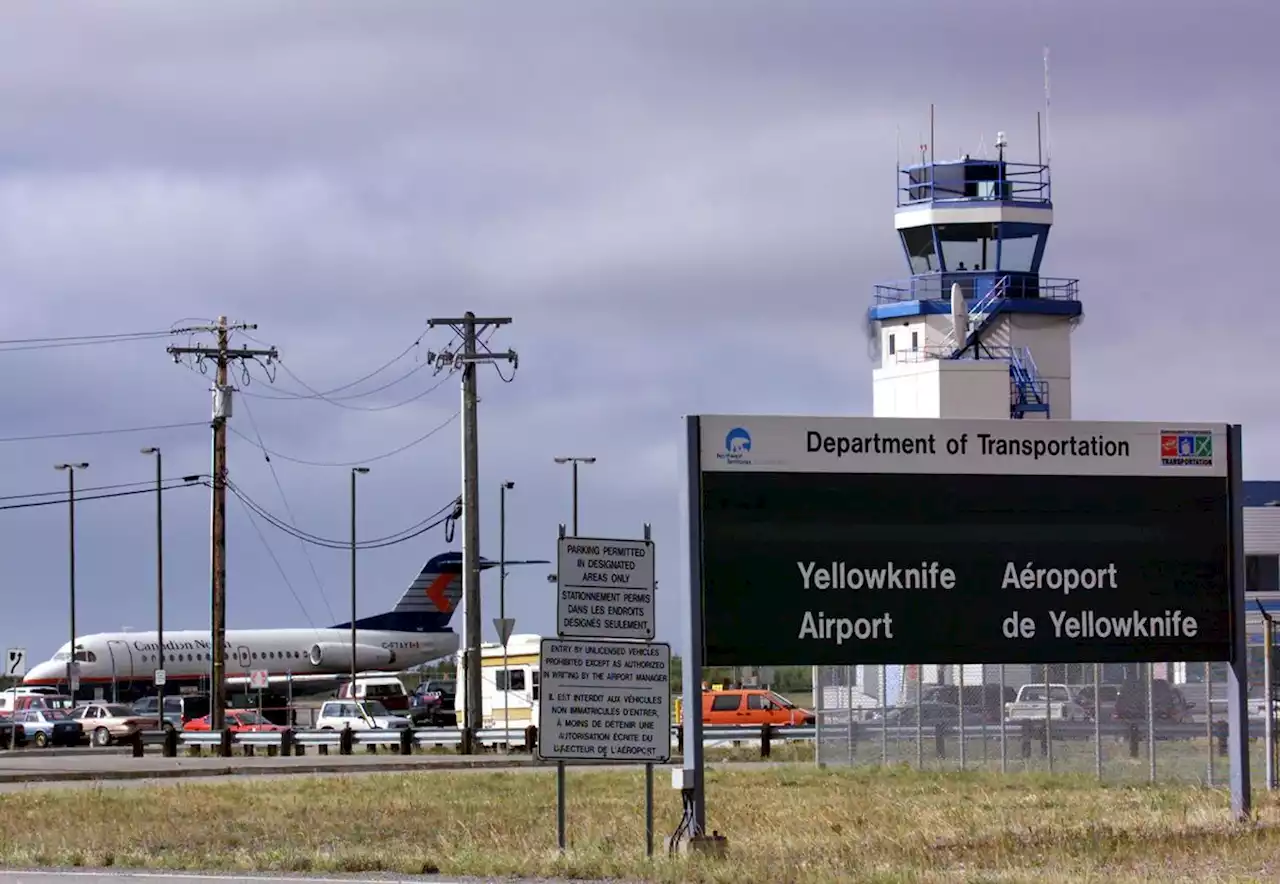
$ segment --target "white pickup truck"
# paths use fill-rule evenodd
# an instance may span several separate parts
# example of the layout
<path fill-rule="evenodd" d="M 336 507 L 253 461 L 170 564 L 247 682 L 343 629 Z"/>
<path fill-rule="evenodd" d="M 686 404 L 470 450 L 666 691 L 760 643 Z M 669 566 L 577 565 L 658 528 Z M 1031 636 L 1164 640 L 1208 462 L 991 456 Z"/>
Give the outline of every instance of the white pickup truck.
<path fill-rule="evenodd" d="M 1070 721 L 1085 720 L 1085 711 L 1074 699 L 1068 686 L 1064 684 L 1026 684 L 1020 688 L 1014 701 L 1005 705 L 1006 719 L 1010 721 L 1029 720 L 1045 720 L 1046 710 L 1053 719 Z"/>

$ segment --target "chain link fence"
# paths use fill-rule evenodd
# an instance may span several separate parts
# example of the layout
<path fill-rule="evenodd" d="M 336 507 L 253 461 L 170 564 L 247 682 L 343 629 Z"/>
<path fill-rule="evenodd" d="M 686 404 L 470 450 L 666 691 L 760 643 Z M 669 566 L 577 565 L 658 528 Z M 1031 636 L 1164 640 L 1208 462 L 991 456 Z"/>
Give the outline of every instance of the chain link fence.
<path fill-rule="evenodd" d="M 1228 775 L 1226 710 L 1227 664 L 1152 663 L 1148 664 L 1061 664 L 1057 665 L 921 664 L 890 666 L 824 666 L 814 668 L 814 708 L 817 718 L 816 754 L 819 765 L 908 765 L 919 769 L 1088 774 L 1108 782 L 1175 781 L 1224 786 Z M 1250 746 L 1255 782 L 1265 786 L 1264 691 L 1261 645 L 1250 648 Z"/>

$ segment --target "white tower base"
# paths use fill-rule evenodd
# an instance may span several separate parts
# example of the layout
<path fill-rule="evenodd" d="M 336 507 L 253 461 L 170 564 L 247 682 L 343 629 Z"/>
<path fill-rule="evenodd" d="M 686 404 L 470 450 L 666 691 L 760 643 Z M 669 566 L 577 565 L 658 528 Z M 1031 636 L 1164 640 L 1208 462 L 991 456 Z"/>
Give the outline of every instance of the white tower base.
<path fill-rule="evenodd" d="M 893 362 L 873 371 L 873 417 L 900 418 L 914 417 L 925 418 L 1010 419 L 1010 371 L 1007 361 L 989 360 L 922 358 L 918 360 Z"/>

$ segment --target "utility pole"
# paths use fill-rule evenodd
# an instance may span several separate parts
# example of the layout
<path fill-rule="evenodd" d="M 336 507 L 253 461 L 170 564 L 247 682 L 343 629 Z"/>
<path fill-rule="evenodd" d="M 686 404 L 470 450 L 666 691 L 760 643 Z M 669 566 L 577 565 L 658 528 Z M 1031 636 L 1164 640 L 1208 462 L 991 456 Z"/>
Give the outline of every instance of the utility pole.
<path fill-rule="evenodd" d="M 75 471 L 89 468 L 89 462 L 61 463 L 55 465 L 55 470 L 67 472 L 68 481 L 69 544 L 68 548 L 69 578 L 69 621 L 70 643 L 67 670 L 68 694 L 74 699 L 78 687 L 76 647 L 76 566 Z"/>
<path fill-rule="evenodd" d="M 278 358 L 277 348 L 255 349 L 244 347 L 233 350 L 229 344 L 230 333 L 239 330 L 256 330 L 257 324 L 229 324 L 226 316 L 220 316 L 215 325 L 190 329 L 216 334 L 216 346 L 168 347 L 167 351 L 178 363 L 184 355 L 194 356 L 198 362 L 213 360 L 216 366 L 211 427 L 213 431 L 211 498 L 211 697 L 210 730 L 223 730 L 226 699 L 226 489 L 227 474 L 226 459 L 227 420 L 232 416 L 232 387 L 229 381 L 229 366 L 233 360 L 241 363 L 263 359 L 268 363 Z"/>
<path fill-rule="evenodd" d="M 473 750 L 474 735 L 482 726 L 482 709 L 480 640 L 482 619 L 479 576 L 478 450 L 476 366 L 481 363 L 505 360 L 518 368 L 518 357 L 513 349 L 498 354 L 478 342 L 478 336 L 489 329 L 511 324 L 511 317 L 478 318 L 469 310 L 460 318 L 435 318 L 428 320 L 428 327 L 449 326 L 462 338 L 462 352 L 428 353 L 428 362 L 462 369 L 462 410 L 463 524 L 462 579 L 465 610 L 463 667 L 465 692 L 464 742 L 463 753 L 470 754 Z"/>
<path fill-rule="evenodd" d="M 164 632 L 163 547 L 163 495 L 162 453 L 160 448 L 152 446 L 141 449 L 143 456 L 154 455 L 155 461 L 156 521 L 157 641 L 157 671 L 164 672 L 165 664 Z M 156 686 L 157 692 L 158 728 L 164 731 L 165 683 L 167 673 Z"/>

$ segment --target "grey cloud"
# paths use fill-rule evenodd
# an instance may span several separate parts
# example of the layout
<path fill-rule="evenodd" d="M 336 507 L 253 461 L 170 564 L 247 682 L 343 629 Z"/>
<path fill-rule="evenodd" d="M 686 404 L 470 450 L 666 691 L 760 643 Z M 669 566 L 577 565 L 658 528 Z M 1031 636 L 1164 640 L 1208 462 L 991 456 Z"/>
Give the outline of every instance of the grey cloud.
<path fill-rule="evenodd" d="M 427 317 L 469 309 L 516 318 L 493 342 L 521 352 L 515 383 L 481 372 L 484 553 L 496 554 L 498 480 L 512 478 L 507 549 L 546 558 L 569 511 L 568 473 L 549 462 L 554 453 L 594 453 L 601 461 L 583 473 L 583 522 L 590 532 L 632 534 L 653 521 L 664 586 L 678 586 L 680 414 L 687 412 L 869 412 L 870 382 L 863 318 L 873 283 L 906 274 L 892 229 L 894 151 L 907 160 L 937 107 L 939 156 L 975 151 L 1006 129 L 1019 159 L 1034 159 L 1043 44 L 1052 46 L 1056 222 L 1047 271 L 1081 278 L 1087 319 L 1075 334 L 1077 417 L 1234 418 L 1250 426 L 1249 471 L 1276 470 L 1266 329 L 1275 325 L 1261 212 L 1277 191 L 1251 164 L 1280 147 L 1269 107 L 1272 5 L 1171 3 L 964 4 L 816 3 L 541 4 L 528 10 L 465 4 L 347 4 L 139 5 L 78 10 L 74 29 L 58 5 L 22 6 L 0 32 L 0 97 L 11 110 L 0 123 L 0 259 L 6 295 L 0 306 L 9 337 L 161 328 L 186 315 L 248 319 L 307 383 L 323 389 L 364 374 L 417 338 Z M 6 356 L 5 435 L 208 419 L 208 380 L 169 363 L 156 342 Z M 410 406 L 371 415 L 318 402 L 239 400 L 235 428 L 297 458 L 340 462 L 392 451 L 456 411 L 458 390 L 452 381 Z M 235 503 L 231 525 L 232 623 L 317 622 L 345 607 L 343 554 L 312 550 L 327 606 L 297 542 L 265 526 L 269 551 Z M 83 505 L 81 623 L 89 630 L 150 623 L 151 502 L 145 496 Z M 13 493 L 59 488 L 54 459 L 92 459 L 91 482 L 148 480 L 139 445 L 162 444 L 174 472 L 208 469 L 208 430 L 198 427 L 143 436 L 105 436 L 1 446 L 0 479 Z M 406 527 L 458 494 L 457 424 L 376 467 L 362 482 L 361 531 L 371 536 Z M 36 616 L 22 637 L 43 653 L 62 640 L 65 511 L 51 507 L 1 513 L 4 552 Z M 252 442 L 232 438 L 232 475 L 262 505 L 283 516 L 277 477 L 303 529 L 337 539 L 346 533 L 346 472 L 265 459 Z M 199 626 L 207 617 L 208 504 L 203 491 L 178 491 L 168 505 L 173 624 Z M 442 532 L 362 558 L 362 611 L 390 604 L 444 537 Z M 523 631 L 549 628 L 551 594 L 537 569 L 512 572 L 508 598 Z M 436 382 L 426 370 L 358 404 L 394 403 Z M 271 388 L 260 377 L 247 392 L 301 391 L 285 374 Z M 663 633 L 675 637 L 675 601 L 662 605 Z M 440 330 L 422 341 L 438 350 L 450 337 Z"/>

